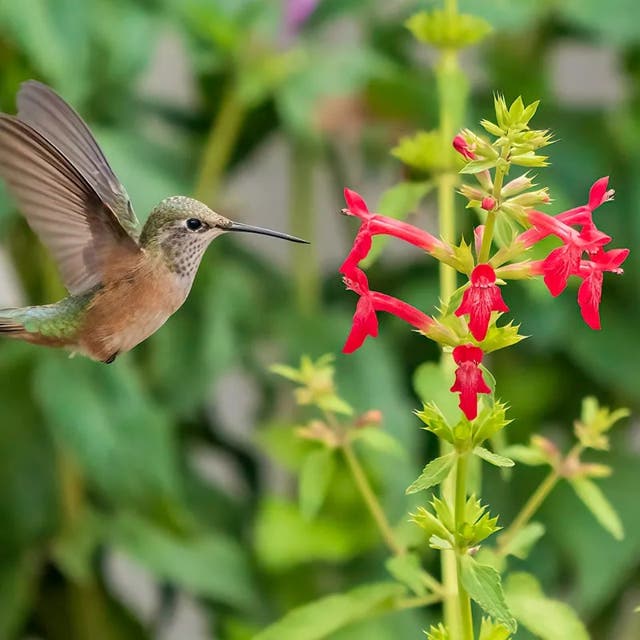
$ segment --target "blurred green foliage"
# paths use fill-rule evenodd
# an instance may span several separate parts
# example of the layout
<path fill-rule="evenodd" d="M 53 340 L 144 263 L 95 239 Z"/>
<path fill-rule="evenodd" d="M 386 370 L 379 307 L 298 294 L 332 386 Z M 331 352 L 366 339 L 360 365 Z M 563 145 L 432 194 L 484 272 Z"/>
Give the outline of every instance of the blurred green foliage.
<path fill-rule="evenodd" d="M 325 274 L 316 300 L 302 306 L 304 282 L 290 277 L 300 262 L 283 271 L 227 239 L 213 244 L 186 305 L 153 338 L 109 367 L 4 340 L 0 352 L 0 640 L 35 636 L 53 640 L 130 640 L 157 637 L 183 593 L 196 597 L 213 639 L 246 640 L 292 608 L 335 592 L 335 619 L 323 631 L 334 640 L 410 638 L 436 619 L 428 609 L 357 622 L 370 611 L 383 611 L 393 589 L 370 521 L 341 465 L 333 470 L 337 480 L 315 520 L 306 520 L 298 510 L 293 482 L 282 468 L 297 469 L 308 450 L 277 433 L 291 411 L 287 389 L 266 372 L 269 363 L 340 350 L 354 303 L 332 270 Z M 269 135 L 279 131 L 288 143 L 309 145 L 303 161 L 327 170 L 337 211 L 343 184 L 401 178 L 401 165 L 388 152 L 406 132 L 435 126 L 435 77 L 416 50 L 403 21 L 426 3 L 323 0 L 299 34 L 285 36 L 279 3 L 263 0 L 0 0 L 0 108 L 12 113 L 19 83 L 31 77 L 46 81 L 73 103 L 92 126 L 142 218 L 165 195 L 193 192 L 207 140 L 225 90 L 234 89 L 244 112 L 221 169 L 240 167 Z M 557 210 L 583 202 L 592 180 L 610 173 L 617 199 L 599 217 L 599 226 L 632 250 L 623 277 L 606 280 L 602 310 L 603 331 L 596 334 L 582 324 L 571 292 L 553 300 L 537 284 L 510 285 L 506 297 L 523 334 L 534 336 L 490 360 L 501 398 L 512 406 L 508 439 L 522 443 L 538 429 L 559 442 L 567 441 L 583 395 L 596 394 L 605 405 L 640 408 L 639 200 L 640 190 L 640 4 L 627 0 L 552 1 L 461 0 L 460 7 L 486 19 L 495 30 L 474 54 L 469 124 L 491 114 L 493 91 L 542 101 L 537 120 L 563 142 L 550 148 L 551 169 L 544 171 Z M 566 486 L 554 492 L 540 514 L 548 530 L 521 568 L 537 575 L 546 593 L 571 602 L 588 624 L 593 637 L 631 640 L 640 634 L 638 618 L 632 614 L 640 580 L 640 536 L 638 426 L 633 420 L 614 435 L 609 461 L 615 473 L 601 485 L 622 518 L 627 538 L 614 544 Z M 374 452 L 365 459 L 393 522 L 415 504 L 400 495 L 435 451 L 432 439 L 428 448 L 411 411 L 419 405 L 410 383 L 415 368 L 436 354 L 417 336 L 387 318 L 382 336 L 355 355 L 336 359 L 340 392 L 357 411 L 382 410 L 386 429 L 412 453 L 406 464 Z M 53 267 L 0 186 L 0 241 L 12 256 L 29 302 L 42 303 L 62 294 Z M 564 98 L 553 56 L 567 43 L 587 45 L 612 57 L 618 77 L 584 76 L 598 98 L 582 103 Z M 198 99 L 188 106 L 140 91 L 146 72 L 170 35 L 180 41 Z M 429 260 L 399 265 L 380 261 L 373 273 L 381 289 L 424 307 L 436 302 L 437 270 Z M 232 435 L 215 405 L 214 392 L 232 369 L 249 381 L 258 403 L 248 439 Z M 524 469 L 507 482 L 498 470 L 484 475 L 483 499 L 507 522 L 543 476 L 537 469 Z M 152 576 L 153 609 L 143 617 L 116 586 L 109 568 L 114 553 L 125 556 Z M 216 455 L 228 477 L 205 477 L 195 462 L 194 452 Z M 510 586 L 514 602 L 526 576 Z M 375 587 L 352 590 L 364 580 L 379 582 Z M 621 97 L 606 94 L 619 80 Z M 414 202 L 414 194 L 401 192 L 397 197 Z M 344 227 L 344 247 L 354 231 Z M 167 75 L 164 96 L 175 80 Z M 426 549 L 427 564 L 437 554 Z"/>

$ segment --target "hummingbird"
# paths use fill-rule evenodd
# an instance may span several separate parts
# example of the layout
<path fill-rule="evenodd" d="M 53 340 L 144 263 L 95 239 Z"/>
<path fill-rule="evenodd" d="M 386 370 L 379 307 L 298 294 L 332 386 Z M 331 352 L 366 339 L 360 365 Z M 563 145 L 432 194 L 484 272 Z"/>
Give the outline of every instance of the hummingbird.
<path fill-rule="evenodd" d="M 139 224 L 126 190 L 116 176 L 89 128 L 76 111 L 48 86 L 33 80 L 22 83 L 17 95 L 17 116 L 0 113 L 0 172 L 29 225 L 52 254 L 69 295 L 56 303 L 18 308 L 0 309 L 0 334 L 39 345 L 65 348 L 105 363 L 112 363 L 120 353 L 129 351 L 159 329 L 187 298 L 203 255 L 212 240 L 227 232 L 238 232 L 262 234 L 300 243 L 307 241 L 284 233 L 229 220 L 201 202 L 186 196 L 172 196 L 161 201 L 151 212 L 143 228 Z"/>

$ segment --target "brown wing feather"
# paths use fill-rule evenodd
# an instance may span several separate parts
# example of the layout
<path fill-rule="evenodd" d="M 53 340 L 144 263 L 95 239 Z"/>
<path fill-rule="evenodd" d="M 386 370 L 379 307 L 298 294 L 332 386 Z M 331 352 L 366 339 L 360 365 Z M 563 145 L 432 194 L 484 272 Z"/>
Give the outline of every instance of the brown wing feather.
<path fill-rule="evenodd" d="M 59 266 L 65 286 L 73 295 L 85 292 L 101 282 L 107 259 L 115 259 L 115 250 L 124 256 L 139 253 L 139 246 L 127 233 L 112 210 L 104 203 L 91 185 L 57 148 L 50 143 L 39 133 L 16 117 L 0 114 L 0 172 L 30 225 L 53 254 Z"/>
<path fill-rule="evenodd" d="M 133 236 L 138 237 L 139 225 L 125 189 L 113 171 L 89 128 L 76 111 L 48 86 L 34 80 L 30 80 L 22 84 L 17 96 L 18 118 L 29 125 L 55 146 L 83 176 L 106 205 L 113 211 L 127 231 Z"/>

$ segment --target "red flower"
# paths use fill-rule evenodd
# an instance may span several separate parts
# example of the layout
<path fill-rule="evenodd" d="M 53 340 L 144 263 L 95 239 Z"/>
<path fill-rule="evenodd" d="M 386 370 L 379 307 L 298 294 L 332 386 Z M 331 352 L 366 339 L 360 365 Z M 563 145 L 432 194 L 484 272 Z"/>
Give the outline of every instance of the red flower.
<path fill-rule="evenodd" d="M 475 159 L 475 155 L 462 135 L 458 134 L 454 138 L 452 142 L 454 149 L 463 156 L 466 160 L 471 160 Z"/>
<path fill-rule="evenodd" d="M 454 348 L 453 355 L 454 360 L 458 366 L 455 372 L 455 381 L 450 390 L 454 392 L 460 392 L 459 406 L 469 421 L 477 417 L 477 395 L 481 393 L 486 394 L 491 392 L 482 375 L 479 365 L 484 357 L 481 349 L 472 345 L 462 345 Z"/>
<path fill-rule="evenodd" d="M 623 272 L 620 266 L 629 254 L 629 249 L 616 249 L 606 252 L 601 249 L 591 256 L 591 260 L 585 260 L 581 261 L 578 274 L 583 280 L 578 291 L 578 301 L 584 321 L 591 328 L 598 331 L 601 327 L 599 309 L 602 293 L 603 273 L 607 271 L 619 274 Z"/>
<path fill-rule="evenodd" d="M 427 232 L 407 223 L 374 213 L 370 213 L 364 199 L 355 191 L 345 188 L 344 194 L 347 205 L 343 212 L 348 215 L 352 215 L 361 219 L 362 223 L 350 252 L 346 259 L 340 268 L 340 272 L 349 276 L 360 261 L 366 257 L 371 247 L 371 240 L 373 235 L 384 234 L 394 236 L 430 252 L 436 249 L 444 249 L 445 245 L 439 240 Z"/>
<path fill-rule="evenodd" d="M 486 336 L 492 311 L 498 311 L 505 312 L 509 310 L 503 299 L 499 288 L 496 284 L 496 275 L 492 267 L 488 264 L 479 264 L 471 272 L 470 285 L 464 292 L 461 304 L 455 312 L 456 317 L 469 314 L 469 328 L 475 339 L 479 341 L 483 340 Z"/>
<path fill-rule="evenodd" d="M 550 234 L 556 235 L 565 243 L 551 251 L 542 264 L 542 270 L 546 286 L 554 297 L 560 294 L 566 286 L 569 276 L 577 275 L 583 251 L 592 254 L 611 241 L 611 237 L 598 230 L 590 219 L 583 224 L 582 230 L 578 231 L 556 217 L 550 216 L 538 211 L 530 211 L 528 217 L 534 227 L 520 236 L 520 240 L 527 244 L 532 241 L 536 241 Z"/>
<path fill-rule="evenodd" d="M 374 337 L 378 336 L 378 323 L 375 311 L 384 311 L 396 315 L 422 332 L 427 331 L 434 321 L 428 316 L 414 307 L 394 297 L 374 291 L 370 291 L 366 275 L 361 269 L 354 267 L 348 275 L 343 278 L 347 288 L 355 292 L 360 296 L 353 319 L 351 330 L 343 348 L 343 353 L 351 353 L 360 347 L 368 336 Z"/>

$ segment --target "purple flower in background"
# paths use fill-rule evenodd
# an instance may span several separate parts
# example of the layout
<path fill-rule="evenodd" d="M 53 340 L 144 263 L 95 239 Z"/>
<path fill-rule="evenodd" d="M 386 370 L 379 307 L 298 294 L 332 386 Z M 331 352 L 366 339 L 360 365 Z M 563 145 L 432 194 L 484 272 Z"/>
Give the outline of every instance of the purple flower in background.
<path fill-rule="evenodd" d="M 313 13 L 320 1 L 321 0 L 285 0 L 285 24 L 286 30 L 289 35 L 295 35 Z"/>

